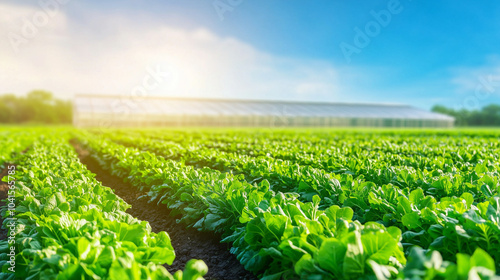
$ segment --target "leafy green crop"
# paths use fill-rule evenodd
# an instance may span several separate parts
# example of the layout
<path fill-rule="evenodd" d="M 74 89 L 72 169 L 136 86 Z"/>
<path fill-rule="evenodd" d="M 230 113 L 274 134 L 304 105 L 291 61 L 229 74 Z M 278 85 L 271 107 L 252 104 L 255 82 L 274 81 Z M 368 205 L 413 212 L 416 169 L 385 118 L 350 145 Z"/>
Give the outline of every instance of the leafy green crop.
<path fill-rule="evenodd" d="M 408 139 L 389 134 L 376 139 L 371 135 L 345 134 L 330 140 L 320 134 L 294 138 L 286 133 L 263 137 L 239 139 L 246 133 L 208 134 L 192 132 L 160 133 L 121 130 L 101 134 L 99 138 L 90 134 L 82 134 L 78 136 L 102 165 L 148 193 L 149 201 L 167 204 L 176 215 L 182 215 L 179 221 L 199 229 L 223 233 L 223 242 L 233 242 L 232 251 L 246 268 L 264 279 L 357 279 L 367 277 L 385 279 L 410 276 L 415 279 L 426 278 L 430 270 L 421 275 L 408 273 L 408 268 L 425 259 L 406 258 L 417 252 L 414 246 L 424 247 L 435 258 L 445 259 L 439 265 L 449 267 L 450 274 L 438 274 L 445 279 L 461 279 L 471 271 L 485 270 L 473 262 L 459 275 L 452 267 L 461 267 L 464 259 L 480 256 L 494 260 L 500 260 L 498 196 L 499 190 L 497 144 L 490 144 L 484 139 L 447 138 L 431 140 L 409 134 Z M 488 266 L 484 275 L 494 275 L 500 266 L 494 261 L 493 267 Z M 328 215 L 339 211 L 349 214 L 334 218 Z"/>
<path fill-rule="evenodd" d="M 0 169 L 3 169 L 5 164 L 6 163 L 14 161 L 16 156 L 30 145 L 41 131 L 39 130 L 33 130 L 25 131 L 21 130 L 17 131 L 16 129 L 12 129 L 4 131 L 0 131 Z"/>
<path fill-rule="evenodd" d="M 128 130 L 91 131 L 72 130 L 71 134 L 109 172 L 122 178 L 146 193 L 142 198 L 152 203 L 165 204 L 184 226 L 221 234 L 221 241 L 231 244 L 231 251 L 246 268 L 262 279 L 499 279 L 500 266 L 500 133 L 493 131 L 362 130 L 353 132 L 342 130 Z M 66 138 L 61 134 L 36 140 L 27 133 L 23 141 L 4 142 L 5 151 L 0 156 L 19 164 L 17 204 L 17 266 L 27 273 L 15 277 L 37 279 L 74 279 L 77 275 L 87 279 L 198 279 L 206 273 L 204 262 L 192 260 L 183 273 L 169 274 L 161 265 L 172 261 L 175 256 L 166 233 L 152 233 L 148 224 L 137 220 L 125 213 L 128 205 L 99 183 L 78 161 Z M 8 248 L 3 240 L 0 257 L 5 273 Z M 24 155 L 18 154 L 33 142 L 32 148 Z M 0 139 L 6 135 L 3 129 Z"/>
<path fill-rule="evenodd" d="M 43 137 L 35 141 L 30 150 L 17 161 L 15 196 L 15 234 L 12 238 L 0 241 L 0 263 L 2 270 L 0 275 L 2 279 L 191 279 L 201 279 L 206 272 L 206 267 L 203 262 L 190 262 L 185 271 L 172 275 L 161 265 L 172 264 L 175 256 L 168 234 L 164 232 L 153 233 L 148 223 L 136 219 L 124 212 L 130 206 L 114 194 L 112 190 L 102 186 L 80 162 L 64 134 L 57 134 L 52 137 Z M 15 273 L 11 270 L 13 266 L 9 256 L 11 248 L 15 248 Z M 11 217 L 11 211 L 4 207 L 2 214 L 4 218 Z M 6 219 L 3 224 L 7 226 L 12 220 Z"/>

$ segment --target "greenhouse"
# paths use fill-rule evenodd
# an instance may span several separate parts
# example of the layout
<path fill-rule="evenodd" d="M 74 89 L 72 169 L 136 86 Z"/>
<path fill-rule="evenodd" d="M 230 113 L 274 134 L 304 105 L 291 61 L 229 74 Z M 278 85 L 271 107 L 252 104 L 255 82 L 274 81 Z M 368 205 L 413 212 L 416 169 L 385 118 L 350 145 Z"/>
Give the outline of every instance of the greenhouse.
<path fill-rule="evenodd" d="M 263 127 L 267 126 L 286 127 L 340 127 L 352 126 L 375 127 L 453 127 L 454 118 L 441 114 L 431 112 L 406 105 L 377 104 L 332 103 L 247 100 L 215 99 L 198 99 L 155 97 L 146 97 L 136 98 L 128 96 L 76 95 L 74 105 L 74 125 L 80 127 L 129 127 L 162 126 L 246 126 Z"/>

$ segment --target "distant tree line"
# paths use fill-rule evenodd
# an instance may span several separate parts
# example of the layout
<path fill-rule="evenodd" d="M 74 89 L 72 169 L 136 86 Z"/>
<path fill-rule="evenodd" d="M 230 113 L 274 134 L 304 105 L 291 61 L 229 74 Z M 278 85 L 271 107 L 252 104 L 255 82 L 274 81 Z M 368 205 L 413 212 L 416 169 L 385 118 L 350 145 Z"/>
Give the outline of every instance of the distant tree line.
<path fill-rule="evenodd" d="M 8 94 L 0 95 L 0 123 L 8 123 L 12 124 L 23 123 L 65 124 L 68 124 L 72 122 L 72 105 L 71 101 L 66 101 L 55 98 L 50 92 L 38 90 L 36 90 L 29 93 L 25 96 L 19 96 L 12 94 Z"/>
<path fill-rule="evenodd" d="M 444 114 L 454 117 L 456 126 L 500 126 L 500 105 L 494 104 L 486 106 L 479 110 L 472 110 L 470 111 L 465 109 L 457 110 L 452 109 L 441 105 L 435 105 L 431 111 Z"/>

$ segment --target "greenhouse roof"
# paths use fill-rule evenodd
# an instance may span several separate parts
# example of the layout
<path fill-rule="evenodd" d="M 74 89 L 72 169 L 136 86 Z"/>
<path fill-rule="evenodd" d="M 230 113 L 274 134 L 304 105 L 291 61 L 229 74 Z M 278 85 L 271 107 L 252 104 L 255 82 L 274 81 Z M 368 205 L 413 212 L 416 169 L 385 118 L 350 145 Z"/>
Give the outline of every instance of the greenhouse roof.
<path fill-rule="evenodd" d="M 181 116 L 193 115 L 198 116 L 254 116 L 317 117 L 346 118 L 371 118 L 394 119 L 412 119 L 431 120 L 454 121 L 452 117 L 445 115 L 431 112 L 406 105 L 380 104 L 334 103 L 277 101 L 249 100 L 214 99 L 198 99 L 157 97 L 135 98 L 128 96 L 77 95 L 75 99 L 75 113 L 102 114 L 119 114 L 125 112 L 130 115 Z"/>

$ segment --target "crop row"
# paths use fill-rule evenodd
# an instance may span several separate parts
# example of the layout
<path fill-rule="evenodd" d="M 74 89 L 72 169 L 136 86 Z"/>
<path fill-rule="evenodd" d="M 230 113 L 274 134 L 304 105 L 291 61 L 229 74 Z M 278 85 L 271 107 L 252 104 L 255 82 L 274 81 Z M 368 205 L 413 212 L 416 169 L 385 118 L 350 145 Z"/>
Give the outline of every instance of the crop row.
<path fill-rule="evenodd" d="M 20 131 L 16 133 L 4 131 L 0 133 L 0 170 L 4 168 L 4 164 L 13 161 L 16 156 L 27 148 L 34 140 L 37 137 L 38 133 L 37 131 Z"/>
<path fill-rule="evenodd" d="M 450 157 L 455 161 L 473 161 L 479 158 L 492 157 L 498 158 L 497 153 L 492 153 L 495 149 L 499 149 L 499 144 L 494 137 L 452 137 L 448 135 L 439 137 L 435 134 L 427 135 L 423 133 L 417 136 L 398 135 L 347 133 L 334 134 L 327 138 L 318 138 L 314 140 L 314 135 L 306 134 L 307 138 L 296 136 L 282 137 L 278 140 L 271 140 L 266 137 L 259 137 L 254 135 L 234 134 L 230 137 L 218 134 L 216 136 L 194 137 L 193 133 L 183 133 L 173 138 L 170 133 L 145 131 L 125 131 L 125 133 L 135 135 L 177 142 L 183 146 L 189 143 L 193 143 L 222 151 L 242 153 L 255 156 L 270 156 L 277 158 L 290 160 L 294 162 L 304 160 L 308 164 L 323 165 L 328 168 L 328 158 L 340 156 L 356 156 L 360 153 L 370 155 L 374 158 L 386 154 L 395 154 L 409 156 L 423 155 L 428 156 Z M 466 157 L 468 153 L 473 154 L 471 158 Z"/>
<path fill-rule="evenodd" d="M 153 233 L 148 223 L 135 219 L 124 211 L 130 206 L 114 194 L 113 191 L 94 179 L 94 175 L 80 163 L 74 150 L 69 144 L 65 133 L 57 133 L 51 136 L 45 136 L 35 141 L 29 150 L 16 161 L 17 171 L 7 178 L 16 181 L 9 193 L 8 203 L 15 205 L 15 210 L 5 207 L 2 211 L 5 227 L 10 229 L 8 239 L 0 241 L 0 256 L 2 271 L 0 278 L 5 279 L 176 279 L 200 279 L 206 272 L 206 267 L 202 261 L 191 260 L 183 274 L 182 270 L 172 275 L 161 265 L 173 263 L 175 256 L 168 234 L 164 232 Z"/>
<path fill-rule="evenodd" d="M 433 169 L 440 168 L 444 170 L 443 164 L 450 160 L 455 164 L 459 163 L 467 167 L 467 163 L 475 165 L 479 160 L 497 162 L 500 144 L 492 138 L 472 138 L 424 136 L 403 138 L 399 137 L 379 137 L 354 134 L 341 137 L 337 136 L 333 139 L 326 139 L 322 142 L 318 143 L 314 141 L 296 141 L 292 139 L 284 139 L 280 141 L 269 141 L 268 139 L 256 138 L 254 143 L 240 143 L 246 138 L 230 138 L 235 141 L 229 143 L 200 139 L 193 140 L 189 137 L 177 142 L 181 146 L 187 148 L 191 145 L 208 148 L 219 151 L 257 156 L 269 157 L 286 160 L 303 165 L 309 165 L 332 172 L 339 172 L 343 168 L 349 167 L 349 158 L 358 158 L 361 163 L 375 161 L 383 162 L 390 166 L 407 166 L 419 169 Z M 172 141 L 169 137 L 160 132 L 154 133 L 149 132 L 137 133 L 126 131 L 128 134 L 166 141 Z M 416 157 L 409 161 L 408 157 Z M 354 173 L 358 170 L 348 170 Z M 361 171 L 365 168 L 359 168 Z"/>
<path fill-rule="evenodd" d="M 251 183 L 264 179 L 268 180 L 273 190 L 298 192 L 302 201 L 311 201 L 312 195 L 319 195 L 327 205 L 338 204 L 359 208 L 357 220 L 374 220 L 368 216 L 370 208 L 369 193 L 380 193 L 384 189 L 393 189 L 395 194 L 402 193 L 408 196 L 411 191 L 422 189 L 425 195 L 431 195 L 438 200 L 444 197 L 459 196 L 466 192 L 472 194 L 474 202 L 481 202 L 497 194 L 499 187 L 497 166 L 488 161 L 483 161 L 475 165 L 470 164 L 461 172 L 453 165 L 454 172 L 444 172 L 440 169 L 430 170 L 413 170 L 380 164 L 384 159 L 372 163 L 371 176 L 356 176 L 346 173 L 333 173 L 320 169 L 294 164 L 290 162 L 266 157 L 255 158 L 233 153 L 223 153 L 197 146 L 183 147 L 177 144 L 169 142 L 163 142 L 151 139 L 110 134 L 104 136 L 122 144 L 153 152 L 167 159 L 180 160 L 187 164 L 197 167 L 207 167 L 225 172 L 229 171 L 244 174 L 247 181 Z M 365 158 L 351 158 L 352 163 L 362 162 Z M 376 174 L 379 180 L 368 180 Z M 382 176 L 388 177 L 384 182 L 380 182 Z"/>
<path fill-rule="evenodd" d="M 430 273 L 440 273 L 454 280 L 453 275 L 462 277 L 471 271 L 477 274 L 494 275 L 495 263 L 485 250 L 498 260 L 494 237 L 498 235 L 498 213 L 495 202 L 499 202 L 497 197 L 493 196 L 481 204 L 475 203 L 471 194 L 466 193 L 459 197 L 443 197 L 439 202 L 419 189 L 410 191 L 391 186 L 376 187 L 372 182 L 365 182 L 358 187 L 341 185 L 335 190 L 337 198 L 344 196 L 347 201 L 360 210 L 372 213 L 366 216 L 383 223 L 352 221 L 354 214 L 350 207 L 331 206 L 320 211 L 320 196 L 311 196 L 311 203 L 297 202 L 298 194 L 293 188 L 285 192 L 274 190 L 266 179 L 255 185 L 245 182 L 244 177 L 206 168 L 195 168 L 176 161 L 157 157 L 150 153 L 124 147 L 91 135 L 79 135 L 82 141 L 96 159 L 115 174 L 125 178 L 138 187 L 147 190 L 151 201 L 160 201 L 184 216 L 181 221 L 200 229 L 224 232 L 225 241 L 233 242 L 233 251 L 246 268 L 256 273 L 264 279 L 278 279 L 287 275 L 298 275 L 302 277 L 319 276 L 323 278 L 358 278 L 364 275 L 374 274 L 381 278 Z M 466 259 L 467 269 L 458 272 L 456 266 L 448 262 L 439 262 L 435 251 L 430 258 L 418 249 L 410 249 L 412 244 L 440 250 L 445 258 L 463 265 Z M 408 265 L 404 266 L 406 261 L 400 241 L 403 237 L 411 257 Z M 482 233 L 476 228 L 487 228 L 489 234 L 480 239 Z M 382 223 L 393 224 L 399 227 L 384 227 Z M 468 236 L 461 231 L 476 233 Z M 475 261 L 480 259 L 488 260 L 480 263 Z M 494 243 L 484 243 L 484 238 Z M 484 249 L 474 250 L 474 245 Z M 471 258 L 461 253 L 473 254 Z M 412 271 L 416 267 L 423 271 Z M 460 242 L 459 246 L 452 242 Z M 476 270 L 474 266 L 482 266 Z"/>
<path fill-rule="evenodd" d="M 439 189 L 441 180 L 423 187 L 418 185 L 411 189 L 388 185 L 378 187 L 372 182 L 361 182 L 357 185 L 347 181 L 344 176 L 336 175 L 333 179 L 338 179 L 339 186 L 331 189 L 329 196 L 322 196 L 325 192 L 318 193 L 322 199 L 327 199 L 334 203 L 352 207 L 364 216 L 356 217 L 365 221 L 377 221 L 387 225 L 396 225 L 405 231 L 404 239 L 405 245 L 417 245 L 442 251 L 447 259 L 454 260 L 456 252 L 472 252 L 477 247 L 483 248 L 498 259 L 500 259 L 495 236 L 500 235 L 499 225 L 493 221 L 498 220 L 498 213 L 491 216 L 486 212 L 496 213 L 499 186 L 497 172 L 491 172 L 483 165 L 477 165 L 472 170 L 471 179 L 462 179 L 471 182 L 467 185 L 459 181 L 456 189 L 454 185 L 444 187 L 454 188 L 453 193 L 459 197 L 445 196 L 452 191 Z M 280 162 L 269 163 L 269 158 L 251 159 L 252 166 L 248 164 L 248 158 L 233 154 L 224 154 L 218 157 L 215 151 L 194 148 L 190 151 L 174 145 L 147 139 L 119 137 L 107 135 L 113 139 L 145 149 L 166 157 L 174 151 L 178 159 L 201 166 L 235 168 L 236 171 L 245 171 L 255 173 L 266 169 L 257 175 L 270 180 L 272 190 L 284 190 L 301 194 L 308 188 L 311 179 L 320 178 L 318 185 L 326 185 L 332 182 L 331 174 L 319 173 L 321 177 L 312 177 L 312 172 L 300 173 L 300 169 L 283 169 Z M 439 195 L 424 194 L 426 189 Z M 461 231 L 470 232 L 470 236 L 460 235 Z M 281 182 L 286 184 L 279 188 L 274 187 Z M 343 196 L 344 201 L 333 200 Z M 482 216 L 479 220 L 472 218 Z M 211 157 L 217 160 L 206 160 Z M 287 174 L 282 171 L 293 171 Z M 483 218 L 492 222 L 484 222 Z M 488 207 L 494 207 L 490 212 Z"/>
<path fill-rule="evenodd" d="M 320 154 L 306 154 L 302 157 L 298 156 L 304 149 L 294 146 L 293 150 L 280 147 L 280 152 L 287 156 L 276 157 L 276 151 L 269 148 L 258 151 L 266 154 L 257 157 L 246 155 L 244 151 L 236 148 L 228 152 L 206 147 L 211 145 L 201 141 L 192 141 L 188 143 L 174 143 L 167 141 L 158 141 L 149 137 L 141 137 L 116 134 L 110 137 L 121 143 L 128 145 L 141 146 L 159 153 L 163 156 L 172 159 L 185 159 L 187 163 L 202 166 L 206 165 L 224 171 L 231 170 L 249 175 L 260 168 L 255 168 L 255 162 L 263 162 L 262 166 L 271 166 L 266 169 L 280 169 L 280 166 L 292 166 L 297 165 L 316 174 L 318 169 L 337 174 L 349 174 L 356 178 L 360 177 L 377 185 L 394 184 L 401 187 L 422 188 L 427 191 L 431 188 L 436 189 L 442 187 L 444 193 L 435 194 L 430 190 L 429 194 L 441 196 L 460 195 L 461 187 L 456 186 L 468 183 L 474 188 L 479 189 L 475 175 L 476 165 L 480 169 L 486 168 L 494 174 L 500 169 L 498 157 L 500 149 L 497 142 L 489 142 L 485 139 L 466 140 L 452 139 L 435 139 L 422 137 L 408 140 L 416 143 L 411 145 L 405 144 L 398 145 L 386 139 L 374 139 L 364 144 L 359 142 L 359 138 L 348 137 L 341 141 L 337 141 L 337 146 L 327 147 L 315 146 Z M 484 198 L 476 191 L 478 200 Z M 441 185 L 449 185 L 453 187 L 445 188 Z M 489 186 L 495 191 L 496 186 Z M 257 178 L 262 177 L 256 174 Z M 249 167 L 248 162 L 252 163 Z"/>

